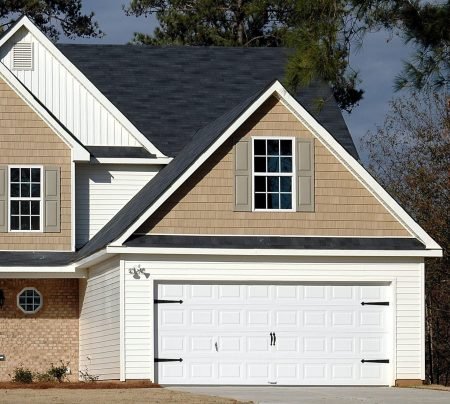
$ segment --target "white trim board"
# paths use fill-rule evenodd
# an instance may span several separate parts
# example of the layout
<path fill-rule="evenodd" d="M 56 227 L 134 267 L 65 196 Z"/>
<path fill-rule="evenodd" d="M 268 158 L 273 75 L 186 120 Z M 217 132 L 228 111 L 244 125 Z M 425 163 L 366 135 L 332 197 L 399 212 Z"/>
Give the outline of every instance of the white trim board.
<path fill-rule="evenodd" d="M 156 155 L 159 158 L 167 157 L 152 144 L 112 103 L 101 93 L 77 67 L 41 32 L 28 17 L 22 16 L 18 22 L 0 39 L 0 48 L 18 31 L 23 27 L 30 32 L 67 70 L 71 72 L 81 85 L 94 95 L 97 100 L 123 125 L 140 144 L 152 154 Z"/>
<path fill-rule="evenodd" d="M 242 249 L 232 248 L 228 249 L 222 248 L 175 248 L 153 247 L 136 247 L 114 246 L 107 246 L 107 253 L 132 254 L 174 255 L 189 255 L 236 256 L 294 256 L 319 257 L 323 256 L 332 257 L 442 257 L 442 250 L 435 250 L 431 249 L 425 250 L 331 250 L 309 249 Z"/>
<path fill-rule="evenodd" d="M 196 170 L 265 102 L 270 96 L 276 96 L 303 124 L 309 128 L 312 132 L 324 145 L 378 200 L 411 234 L 425 244 L 427 249 L 441 250 L 441 248 L 411 217 L 374 179 L 355 158 L 350 155 L 317 120 L 304 109 L 289 93 L 280 82 L 276 81 L 234 122 L 224 132 L 170 187 L 130 227 L 117 239 L 110 245 L 115 246 L 121 246 Z"/>
<path fill-rule="evenodd" d="M 0 76 L 23 101 L 46 123 L 53 132 L 63 140 L 66 145 L 72 149 L 72 157 L 73 161 L 90 161 L 90 154 L 79 142 L 75 140 L 73 136 L 39 103 L 25 87 L 14 74 L 13 74 L 0 62 Z"/>

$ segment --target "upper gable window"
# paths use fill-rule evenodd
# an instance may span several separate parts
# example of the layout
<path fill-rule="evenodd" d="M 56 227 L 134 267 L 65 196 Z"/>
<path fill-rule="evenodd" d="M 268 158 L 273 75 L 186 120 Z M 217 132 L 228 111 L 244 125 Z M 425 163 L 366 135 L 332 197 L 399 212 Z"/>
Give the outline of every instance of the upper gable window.
<path fill-rule="evenodd" d="M 41 231 L 42 227 L 42 167 L 9 167 L 9 222 L 11 231 Z"/>
<path fill-rule="evenodd" d="M 29 42 L 20 42 L 15 44 L 13 48 L 12 55 L 12 68 L 15 70 L 33 70 L 33 43 Z"/>
<path fill-rule="evenodd" d="M 294 138 L 253 138 L 253 202 L 254 210 L 279 210 L 292 211 L 295 204 L 294 199 L 295 192 L 294 161 Z"/>

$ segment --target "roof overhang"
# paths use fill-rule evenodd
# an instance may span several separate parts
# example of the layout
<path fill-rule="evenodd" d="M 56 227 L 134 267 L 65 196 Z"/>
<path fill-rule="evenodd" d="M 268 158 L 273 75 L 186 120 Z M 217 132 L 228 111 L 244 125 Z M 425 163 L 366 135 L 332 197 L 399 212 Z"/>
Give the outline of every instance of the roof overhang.
<path fill-rule="evenodd" d="M 308 249 L 249 249 L 227 248 L 173 248 L 151 247 L 142 247 L 110 246 L 106 248 L 108 253 L 129 254 L 171 255 L 181 255 L 218 256 L 263 256 L 267 257 L 274 256 L 291 256 L 314 257 L 406 257 L 442 257 L 442 251 L 438 249 L 436 250 L 356 250 L 350 249 L 346 250 Z"/>
<path fill-rule="evenodd" d="M 238 128 L 272 96 L 277 97 L 323 144 L 356 178 L 362 182 L 373 196 L 401 223 L 410 234 L 424 244 L 427 250 L 437 250 L 442 254 L 441 248 L 399 204 L 377 182 L 360 163 L 343 148 L 334 138 L 283 86 L 279 81 L 276 81 L 261 94 L 210 146 L 207 150 L 200 155 L 191 166 L 182 173 L 179 177 L 129 228 L 124 231 L 122 235 L 110 244 L 111 247 L 121 247 L 146 220 L 211 156 Z"/>

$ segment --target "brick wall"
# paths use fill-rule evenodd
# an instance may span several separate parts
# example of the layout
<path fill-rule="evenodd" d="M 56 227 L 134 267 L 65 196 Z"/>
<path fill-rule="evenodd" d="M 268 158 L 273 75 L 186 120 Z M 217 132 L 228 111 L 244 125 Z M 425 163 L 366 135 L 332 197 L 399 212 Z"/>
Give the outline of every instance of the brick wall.
<path fill-rule="evenodd" d="M 329 236 L 399 236 L 408 237 L 409 233 L 359 181 L 337 159 L 319 140 L 315 140 L 315 212 L 233 212 L 233 146 L 242 138 L 250 139 L 254 136 L 288 136 L 306 138 L 313 138 L 312 133 L 273 96 L 173 195 L 136 233 L 192 234 L 288 235 Z"/>
<path fill-rule="evenodd" d="M 0 250 L 71 250 L 71 150 L 25 102 L 0 78 L 0 165 L 38 165 L 60 167 L 61 171 L 61 231 L 57 233 L 16 232 L 0 233 Z"/>
<path fill-rule="evenodd" d="M 0 279 L 0 287 L 3 291 L 5 298 L 5 303 L 0 312 L 0 354 L 6 355 L 6 361 L 0 361 L 0 381 L 10 380 L 9 374 L 20 364 L 36 371 L 46 371 L 52 362 L 56 365 L 62 360 L 69 361 L 72 374 L 70 378 L 78 381 L 78 356 L 79 304 L 78 279 Z M 17 295 L 24 287 L 34 287 L 40 292 L 43 298 L 43 307 L 35 314 L 24 314 L 17 306 Z"/>

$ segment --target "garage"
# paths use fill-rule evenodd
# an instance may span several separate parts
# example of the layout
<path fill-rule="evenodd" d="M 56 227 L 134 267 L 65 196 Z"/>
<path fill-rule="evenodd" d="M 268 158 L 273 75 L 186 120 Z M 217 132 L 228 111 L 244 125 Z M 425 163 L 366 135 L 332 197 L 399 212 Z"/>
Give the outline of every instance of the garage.
<path fill-rule="evenodd" d="M 247 284 L 199 282 L 163 282 L 155 284 L 155 379 L 162 384 L 293 385 L 391 385 L 393 360 L 393 324 L 390 286 L 385 283 L 331 284 L 317 283 L 257 283 Z"/>

